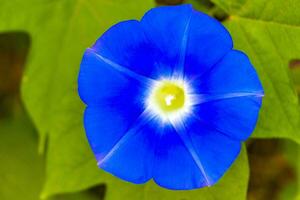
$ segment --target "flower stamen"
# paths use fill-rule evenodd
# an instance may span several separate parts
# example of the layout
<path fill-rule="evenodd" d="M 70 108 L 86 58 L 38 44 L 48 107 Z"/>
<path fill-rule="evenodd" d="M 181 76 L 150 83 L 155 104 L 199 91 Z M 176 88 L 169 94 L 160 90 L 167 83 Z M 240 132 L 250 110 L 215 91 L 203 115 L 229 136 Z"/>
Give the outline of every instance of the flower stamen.
<path fill-rule="evenodd" d="M 151 91 L 149 96 L 147 100 L 148 101 L 148 105 L 154 113 L 165 119 L 175 118 L 182 115 L 182 113 L 186 111 L 189 104 L 189 97 L 187 89 L 183 81 L 171 80 L 163 79 L 165 80 L 161 80 L 151 88 Z"/>

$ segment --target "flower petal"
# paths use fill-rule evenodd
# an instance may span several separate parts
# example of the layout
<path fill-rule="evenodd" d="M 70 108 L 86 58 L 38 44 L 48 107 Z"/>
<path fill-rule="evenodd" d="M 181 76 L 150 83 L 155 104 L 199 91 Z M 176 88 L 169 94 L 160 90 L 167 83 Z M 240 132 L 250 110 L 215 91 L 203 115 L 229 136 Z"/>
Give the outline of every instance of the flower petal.
<path fill-rule="evenodd" d="M 206 181 L 204 176 L 189 151 L 180 137 L 176 132 L 172 126 L 168 125 L 164 125 L 160 138 L 157 143 L 156 154 L 155 166 L 153 172 L 153 178 L 156 183 L 161 186 L 166 188 L 173 189 L 191 189 L 203 187 L 209 184 Z"/>
<path fill-rule="evenodd" d="M 124 101 L 137 103 L 137 105 L 141 105 L 143 97 L 146 91 L 147 85 L 142 83 L 131 76 L 127 72 L 123 72 L 122 69 L 118 69 L 117 70 L 118 66 L 112 66 L 112 64 L 102 59 L 93 51 L 93 50 L 89 49 L 85 52 L 82 62 L 79 75 L 78 84 L 79 95 L 84 102 L 89 105 L 94 104 L 105 104 L 110 101 L 110 103 Z M 145 79 L 144 83 L 148 82 Z"/>
<path fill-rule="evenodd" d="M 211 69 L 209 73 L 199 79 L 195 80 L 197 92 L 201 94 L 218 94 L 241 93 L 250 93 L 259 95 L 263 95 L 263 89 L 257 74 L 254 68 L 251 64 L 248 57 L 243 53 L 239 51 L 232 50 L 221 60 Z"/>
<path fill-rule="evenodd" d="M 135 120 L 130 116 L 131 112 L 127 108 L 126 112 L 118 110 L 108 107 L 104 109 L 102 108 L 88 107 L 85 113 L 85 125 L 87 134 L 94 153 L 98 162 L 98 166 L 108 172 L 125 180 L 136 183 L 143 183 L 149 180 L 152 176 L 152 171 L 156 138 L 155 129 L 152 127 L 150 122 L 151 118 L 144 112 Z M 123 116 L 121 116 L 121 112 L 125 112 Z"/>
<path fill-rule="evenodd" d="M 218 130 L 230 136 L 239 140 L 246 140 L 254 130 L 257 120 L 260 108 L 262 103 L 263 89 L 255 70 L 246 55 L 238 51 L 233 50 L 228 53 L 220 62 L 213 67 L 209 73 L 193 82 L 194 89 L 200 94 L 195 102 L 200 105 L 195 105 L 194 112 L 198 118 L 214 127 Z"/>
<path fill-rule="evenodd" d="M 205 14 L 200 12 L 194 11 L 191 19 L 190 24 L 189 33 L 187 43 L 184 68 L 185 74 L 189 79 L 194 79 L 202 76 L 206 72 L 224 56 L 228 52 L 232 49 L 233 45 L 231 37 L 229 33 L 221 23 L 209 16 Z"/>
<path fill-rule="evenodd" d="M 87 136 L 90 144 L 94 153 L 98 157 L 102 157 L 106 155 L 117 141 L 119 139 L 126 133 L 126 131 L 136 119 L 140 113 L 136 109 L 126 107 L 120 111 L 118 107 L 116 106 L 99 107 L 95 106 L 87 106 L 84 117 L 84 124 Z M 132 112 L 128 112 L 132 109 Z"/>
<path fill-rule="evenodd" d="M 202 170 L 206 177 L 207 183 L 211 185 L 215 184 L 224 174 L 228 169 L 237 157 L 240 151 L 241 147 L 241 142 L 237 140 L 232 139 L 220 132 L 200 122 L 196 119 L 193 119 L 185 124 L 181 123 L 173 124 L 177 132 L 181 137 L 185 145 L 194 155 L 197 159 L 197 162 L 201 164 Z"/>
<path fill-rule="evenodd" d="M 141 25 L 139 21 L 133 20 L 129 20 L 127 21 L 121 22 L 113 26 L 102 35 L 95 43 L 92 48 L 100 55 L 141 75 L 150 77 L 155 78 L 159 71 L 156 67 L 157 58 L 161 57 L 153 44 L 153 43 L 149 41 L 144 32 Z"/>
<path fill-rule="evenodd" d="M 141 25 L 145 31 L 145 33 L 151 42 L 155 45 L 158 52 L 160 56 L 157 60 L 161 67 L 168 67 L 170 72 L 179 65 L 183 65 L 183 60 L 185 53 L 186 40 L 188 36 L 189 23 L 192 13 L 192 9 L 191 5 L 182 5 L 180 6 L 163 6 L 156 8 L 152 9 L 145 14 L 141 21 Z"/>
<path fill-rule="evenodd" d="M 261 108 L 262 99 L 261 97 L 251 96 L 246 96 L 244 97 L 239 97 L 212 101 L 201 104 L 194 107 L 194 114 L 201 122 L 205 123 L 214 129 L 219 131 L 234 139 L 239 140 L 246 140 L 251 134 L 254 130 L 258 117 L 260 106 Z"/>

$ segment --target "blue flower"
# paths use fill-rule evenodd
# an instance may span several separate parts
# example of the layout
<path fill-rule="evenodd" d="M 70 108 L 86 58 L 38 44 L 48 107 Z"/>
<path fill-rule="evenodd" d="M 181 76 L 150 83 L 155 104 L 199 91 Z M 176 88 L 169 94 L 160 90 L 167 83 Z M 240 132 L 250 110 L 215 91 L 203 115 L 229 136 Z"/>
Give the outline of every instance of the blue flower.
<path fill-rule="evenodd" d="M 171 189 L 190 189 L 213 185 L 219 180 L 232 164 L 240 152 L 242 141 L 246 140 L 254 130 L 257 120 L 262 101 L 263 89 L 255 70 L 246 55 L 240 51 L 234 50 L 230 34 L 219 22 L 205 14 L 194 10 L 189 4 L 180 6 L 160 7 L 148 11 L 140 21 L 132 20 L 121 22 L 113 26 L 100 37 L 92 47 L 86 50 L 82 60 L 79 76 L 79 93 L 81 98 L 87 106 L 84 116 L 84 124 L 88 140 L 98 162 L 98 166 L 108 172 L 124 180 L 135 183 L 144 183 L 151 179 L 161 186 Z"/>

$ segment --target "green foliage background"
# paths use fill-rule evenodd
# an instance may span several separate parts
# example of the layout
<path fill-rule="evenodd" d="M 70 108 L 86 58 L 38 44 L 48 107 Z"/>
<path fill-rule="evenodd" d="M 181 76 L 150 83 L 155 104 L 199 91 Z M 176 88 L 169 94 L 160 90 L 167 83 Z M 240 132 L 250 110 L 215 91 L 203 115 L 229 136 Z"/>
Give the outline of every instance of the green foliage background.
<path fill-rule="evenodd" d="M 106 200 L 126 199 L 135 200 L 181 200 L 246 199 L 248 186 L 249 168 L 246 147 L 241 153 L 238 159 L 221 180 L 213 187 L 190 191 L 171 191 L 161 188 L 150 182 L 144 185 L 135 185 L 121 181 L 97 168 L 95 160 L 86 140 L 82 124 L 82 117 L 84 106 L 77 95 L 77 77 L 82 54 L 107 28 L 120 21 L 128 19 L 138 19 L 149 9 L 156 5 L 153 0 L 10 0 L 1 0 L 0 5 L 0 33 L 23 32 L 29 35 L 31 44 L 21 85 L 22 101 L 30 117 L 20 108 L 12 116 L 0 120 L 0 199 L 6 200 L 23 199 L 27 200 L 44 199 L 74 199 L 93 200 L 102 198 Z M 289 69 L 290 60 L 300 59 L 300 0 L 213 0 L 214 6 L 207 1 L 189 0 L 196 8 L 213 16 L 224 19 L 224 24 L 232 35 L 236 49 L 242 50 L 248 54 L 262 81 L 265 91 L 265 96 L 257 127 L 252 138 L 282 138 L 294 141 L 291 152 L 298 153 L 300 140 L 300 122 L 298 94 L 296 89 L 300 81 L 300 73 Z M 296 153 L 293 160 L 295 169 L 300 170 Z M 296 198 L 297 191 L 287 198 Z M 88 189 L 100 185 L 95 189 Z"/>

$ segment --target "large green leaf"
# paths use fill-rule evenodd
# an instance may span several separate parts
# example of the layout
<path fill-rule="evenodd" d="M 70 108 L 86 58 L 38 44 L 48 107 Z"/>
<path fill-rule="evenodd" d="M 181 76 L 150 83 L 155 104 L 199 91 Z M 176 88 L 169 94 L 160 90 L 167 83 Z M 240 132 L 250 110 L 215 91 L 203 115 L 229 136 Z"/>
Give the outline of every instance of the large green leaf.
<path fill-rule="evenodd" d="M 258 124 L 253 136 L 261 138 L 268 137 L 276 137 L 289 138 L 299 143 L 300 141 L 300 120 L 298 100 L 288 67 L 289 61 L 293 59 L 300 58 L 300 13 L 298 9 L 300 2 L 299 0 L 254 0 L 250 1 L 242 0 L 213 0 L 216 4 L 229 14 L 229 18 L 225 22 L 226 27 L 228 28 L 234 40 L 235 48 L 245 51 L 249 56 L 252 62 L 256 68 L 264 87 L 265 94 Z"/>
<path fill-rule="evenodd" d="M 236 200 L 241 200 L 246 199 L 247 189 L 248 184 L 249 172 L 248 162 L 246 148 L 243 148 L 237 160 L 231 167 L 221 180 L 215 185 L 208 188 L 199 189 L 191 191 L 172 191 L 161 188 L 152 182 L 140 186 L 131 184 L 116 180 L 108 185 L 107 197 L 106 200 L 117 200 L 121 199 L 140 200 L 221 200 L 225 199 Z"/>
<path fill-rule="evenodd" d="M 22 116 L 17 119 L 8 119 L 0 121 L 0 164 L 0 199 L 7 200 L 11 199 L 36 200 L 39 196 L 43 181 L 43 165 L 42 158 L 37 153 L 37 139 L 33 127 L 25 117 Z"/>
<path fill-rule="evenodd" d="M 16 114 L 15 116 L 0 120 L 0 164 L 0 200 L 36 200 L 40 199 L 40 194 L 44 180 L 44 159 L 37 153 L 38 140 L 36 132 L 27 116 L 21 111 Z M 80 193 L 70 194 L 51 198 L 51 200 L 100 200 L 97 195 L 90 192 L 82 192 Z"/>
<path fill-rule="evenodd" d="M 27 65 L 27 69 L 23 78 L 22 91 L 23 100 L 40 134 L 42 143 L 49 134 L 49 147 L 47 151 L 47 179 L 43 196 L 47 196 L 51 194 L 80 190 L 105 181 L 105 176 L 96 168 L 96 163 L 88 146 L 82 126 L 83 106 L 77 94 L 77 77 L 81 58 L 84 51 L 89 46 L 108 28 L 119 21 L 127 19 L 138 18 L 148 9 L 154 5 L 153 0 L 145 0 L 141 1 L 131 0 L 63 0 L 59 1 L 41 0 L 7 0 L 1 1 L 0 12 L 0 32 L 17 31 L 24 31 L 30 35 L 32 43 Z"/>

